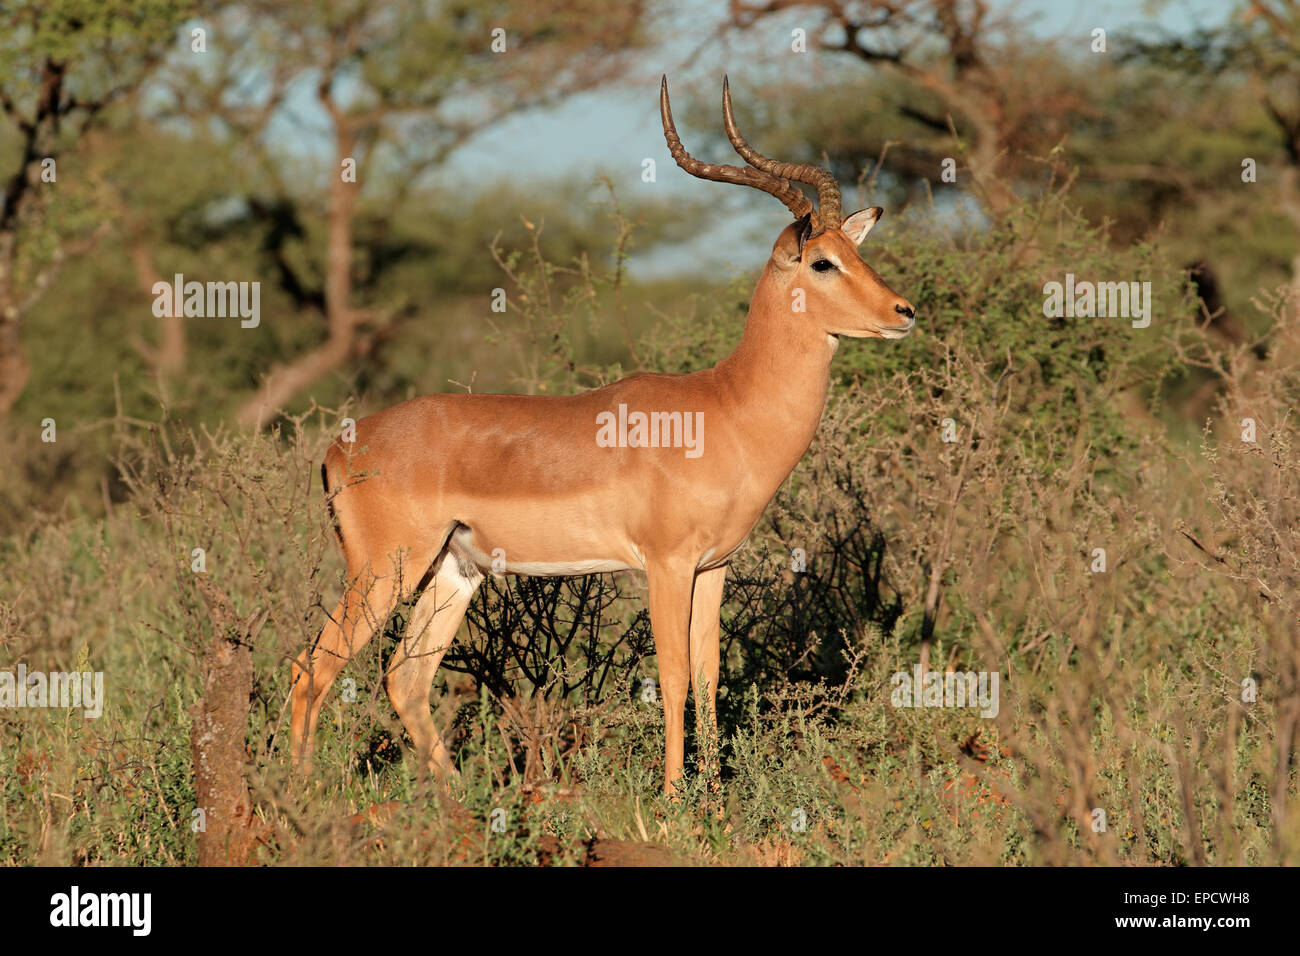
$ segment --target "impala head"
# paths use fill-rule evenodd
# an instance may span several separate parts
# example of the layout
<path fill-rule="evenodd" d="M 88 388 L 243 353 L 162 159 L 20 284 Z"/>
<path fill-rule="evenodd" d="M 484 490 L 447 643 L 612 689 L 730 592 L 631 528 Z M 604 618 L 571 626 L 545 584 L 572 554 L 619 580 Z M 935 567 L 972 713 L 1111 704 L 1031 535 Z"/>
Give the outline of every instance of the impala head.
<path fill-rule="evenodd" d="M 669 150 L 680 168 L 701 179 L 752 186 L 779 198 L 797 218 L 782 231 L 774 246 L 768 270 L 784 288 L 802 290 L 806 319 L 827 334 L 860 337 L 903 338 L 912 330 L 916 318 L 912 304 L 897 294 L 860 257 L 856 249 L 883 214 L 881 207 L 867 208 L 841 220 L 839 184 L 828 170 L 809 164 L 782 163 L 762 156 L 742 138 L 733 116 L 728 81 L 724 78 L 723 104 L 724 122 L 731 144 L 747 163 L 747 167 L 707 164 L 690 156 L 680 142 L 672 117 L 665 76 L 661 86 L 661 117 Z M 791 180 L 814 186 L 818 193 L 818 207 L 793 184 Z"/>

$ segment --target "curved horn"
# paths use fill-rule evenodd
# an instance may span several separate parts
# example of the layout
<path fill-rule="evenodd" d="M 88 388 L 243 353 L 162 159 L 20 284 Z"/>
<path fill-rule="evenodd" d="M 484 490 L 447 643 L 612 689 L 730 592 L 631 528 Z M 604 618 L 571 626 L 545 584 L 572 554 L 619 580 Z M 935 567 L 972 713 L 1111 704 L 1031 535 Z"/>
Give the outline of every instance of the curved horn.
<path fill-rule="evenodd" d="M 781 200 L 798 219 L 806 215 L 816 216 L 812 202 L 786 179 L 756 167 L 752 169 L 722 164 L 718 165 L 704 163 L 689 155 L 683 146 L 677 133 L 671 111 L 665 74 L 662 79 L 660 100 L 661 116 L 665 138 L 671 154 L 678 165 L 691 175 L 707 180 L 752 186 L 770 194 Z"/>
<path fill-rule="evenodd" d="M 747 143 L 740 133 L 734 118 L 729 90 L 728 78 L 724 75 L 723 105 L 724 121 L 728 137 L 736 151 L 753 167 L 776 176 L 809 184 L 817 188 L 819 200 L 818 215 L 824 228 L 833 229 L 840 227 L 841 217 L 841 198 L 839 185 L 831 172 L 821 167 L 809 164 L 796 164 L 774 161 L 763 156 Z"/>

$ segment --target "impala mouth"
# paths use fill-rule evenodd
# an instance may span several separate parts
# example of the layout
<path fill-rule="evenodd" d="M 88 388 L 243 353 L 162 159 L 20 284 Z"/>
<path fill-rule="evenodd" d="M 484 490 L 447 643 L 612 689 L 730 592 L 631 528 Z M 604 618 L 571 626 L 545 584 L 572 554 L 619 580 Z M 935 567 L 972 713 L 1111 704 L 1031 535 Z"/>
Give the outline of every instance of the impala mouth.
<path fill-rule="evenodd" d="M 901 339 L 907 336 L 912 331 L 915 326 L 915 317 L 913 316 L 908 322 L 906 326 L 891 327 L 878 329 L 878 334 L 882 337 L 890 339 Z"/>

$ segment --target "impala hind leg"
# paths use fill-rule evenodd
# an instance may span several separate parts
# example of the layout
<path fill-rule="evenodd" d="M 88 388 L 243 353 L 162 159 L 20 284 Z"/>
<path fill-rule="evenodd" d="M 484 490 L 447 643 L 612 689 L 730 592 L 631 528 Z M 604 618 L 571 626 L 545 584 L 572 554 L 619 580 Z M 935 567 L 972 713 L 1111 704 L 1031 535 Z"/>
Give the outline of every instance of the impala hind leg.
<path fill-rule="evenodd" d="M 291 713 L 291 742 L 294 762 L 304 769 L 310 768 L 316 727 L 325 696 L 332 684 L 348 661 L 363 649 L 376 632 L 386 623 L 397 601 L 407 596 L 413 588 L 412 575 L 402 573 L 403 561 L 388 562 L 383 575 L 375 575 L 367 572 L 350 575 L 346 591 L 323 628 L 313 649 L 303 651 L 292 666 Z M 422 567 L 431 563 L 431 556 Z"/>
<path fill-rule="evenodd" d="M 385 681 L 385 686 L 393 706 L 412 740 L 421 765 L 443 781 L 457 773 L 450 756 L 433 720 L 430 707 L 430 691 L 443 656 L 452 643 L 474 593 L 483 577 L 472 565 L 458 559 L 454 553 L 445 553 L 435 575 L 418 600 L 405 635 L 393 657 Z"/>
<path fill-rule="evenodd" d="M 686 693 L 690 679 L 690 627 L 694 568 L 689 566 L 652 565 L 647 568 L 649 589 L 649 611 L 658 664 L 665 719 L 665 792 L 673 795 L 684 764 L 684 714 Z"/>

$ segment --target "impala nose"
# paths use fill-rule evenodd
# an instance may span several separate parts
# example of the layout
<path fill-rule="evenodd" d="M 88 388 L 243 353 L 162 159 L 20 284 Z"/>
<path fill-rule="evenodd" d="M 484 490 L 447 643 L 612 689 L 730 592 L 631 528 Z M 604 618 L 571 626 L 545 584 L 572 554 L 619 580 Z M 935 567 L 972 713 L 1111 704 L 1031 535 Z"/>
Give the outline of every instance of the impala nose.
<path fill-rule="evenodd" d="M 894 306 L 895 313 L 906 320 L 906 324 L 897 326 L 892 329 L 893 337 L 900 338 L 910 334 L 915 324 L 915 312 L 912 306 L 904 300 Z"/>

